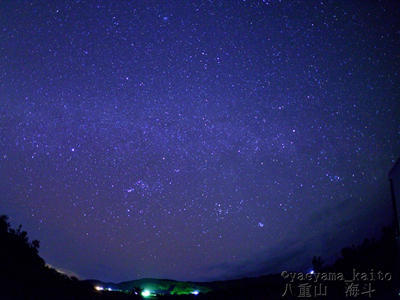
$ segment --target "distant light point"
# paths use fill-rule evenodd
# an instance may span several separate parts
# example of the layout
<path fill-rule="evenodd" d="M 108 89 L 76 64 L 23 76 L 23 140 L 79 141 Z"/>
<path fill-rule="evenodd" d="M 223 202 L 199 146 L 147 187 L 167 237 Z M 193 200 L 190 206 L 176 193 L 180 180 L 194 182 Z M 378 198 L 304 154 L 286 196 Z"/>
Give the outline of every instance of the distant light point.
<path fill-rule="evenodd" d="M 140 294 L 144 297 L 149 297 L 151 295 L 150 291 L 146 290 L 145 290 Z"/>

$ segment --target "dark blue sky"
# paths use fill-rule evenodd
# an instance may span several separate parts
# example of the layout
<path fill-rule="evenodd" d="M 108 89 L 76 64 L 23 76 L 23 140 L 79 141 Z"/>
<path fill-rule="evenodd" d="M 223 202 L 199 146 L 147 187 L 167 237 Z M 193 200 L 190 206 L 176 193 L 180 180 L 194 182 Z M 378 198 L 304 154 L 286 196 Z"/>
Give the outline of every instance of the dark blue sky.
<path fill-rule="evenodd" d="M 387 173 L 400 153 L 400 22 L 400 4 L 396 1 L 81 1 L 0 1 L 0 213 L 9 214 L 14 225 L 22 224 L 31 237 L 41 241 L 40 253 L 48 263 L 87 278 L 117 281 L 148 277 L 194 280 L 222 279 L 309 267 L 313 254 L 328 258 L 342 248 L 379 233 L 382 226 L 391 222 L 391 206 Z"/>

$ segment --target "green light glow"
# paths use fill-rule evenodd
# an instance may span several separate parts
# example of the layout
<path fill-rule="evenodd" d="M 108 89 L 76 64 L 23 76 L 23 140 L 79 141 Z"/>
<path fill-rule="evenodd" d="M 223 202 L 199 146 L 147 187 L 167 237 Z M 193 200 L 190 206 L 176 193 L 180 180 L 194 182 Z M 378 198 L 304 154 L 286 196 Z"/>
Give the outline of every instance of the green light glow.
<path fill-rule="evenodd" d="M 149 297 L 151 293 L 149 292 L 151 291 L 145 290 L 140 294 L 144 297 Z"/>

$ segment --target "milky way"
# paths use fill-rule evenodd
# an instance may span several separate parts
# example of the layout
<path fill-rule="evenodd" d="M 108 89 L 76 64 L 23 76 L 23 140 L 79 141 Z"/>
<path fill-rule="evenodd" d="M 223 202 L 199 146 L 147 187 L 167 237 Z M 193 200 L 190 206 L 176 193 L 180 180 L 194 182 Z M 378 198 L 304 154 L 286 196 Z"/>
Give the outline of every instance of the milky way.
<path fill-rule="evenodd" d="M 286 268 L 300 269 L 309 267 L 313 255 L 331 257 L 343 247 L 379 233 L 381 226 L 390 223 L 391 206 L 387 173 L 400 153 L 400 58 L 400 4 L 388 1 L 78 1 L 3 1 L 0 5 L 0 193 L 0 213 L 9 215 L 14 226 L 21 223 L 30 236 L 41 241 L 40 253 L 49 264 L 76 273 L 79 277 L 118 281 L 149 277 L 194 280 L 222 279 L 281 271 Z"/>

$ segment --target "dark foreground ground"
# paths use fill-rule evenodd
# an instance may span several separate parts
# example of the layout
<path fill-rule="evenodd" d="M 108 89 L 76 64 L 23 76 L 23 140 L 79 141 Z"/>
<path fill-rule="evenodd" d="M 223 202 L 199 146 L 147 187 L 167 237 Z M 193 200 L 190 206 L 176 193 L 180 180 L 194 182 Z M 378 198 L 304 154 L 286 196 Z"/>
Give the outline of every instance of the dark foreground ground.
<path fill-rule="evenodd" d="M 314 268 L 313 273 L 289 272 L 252 278 L 245 278 L 237 280 L 204 283 L 180 282 L 170 280 L 150 279 L 137 280 L 114 284 L 91 280 L 83 281 L 66 276 L 47 266 L 42 258 L 38 255 L 39 241 L 29 242 L 27 233 L 20 228 L 16 229 L 11 228 L 5 216 L 0 216 L 0 299 L 159 299 L 314 299 L 400 299 L 398 240 L 394 236 L 393 231 L 388 228 L 384 228 L 381 240 L 365 240 L 363 244 L 342 249 L 341 256 L 333 265 L 324 266 L 322 259 L 316 256 L 312 260 Z"/>

